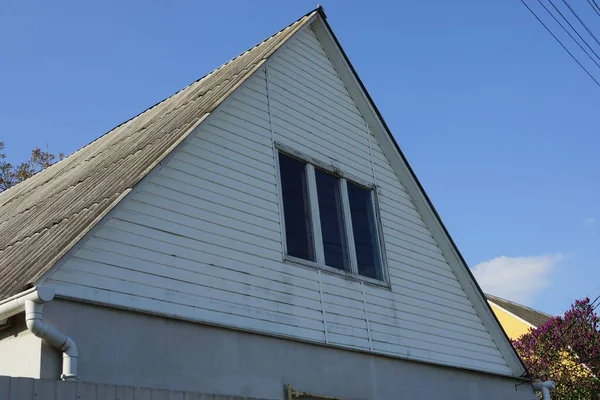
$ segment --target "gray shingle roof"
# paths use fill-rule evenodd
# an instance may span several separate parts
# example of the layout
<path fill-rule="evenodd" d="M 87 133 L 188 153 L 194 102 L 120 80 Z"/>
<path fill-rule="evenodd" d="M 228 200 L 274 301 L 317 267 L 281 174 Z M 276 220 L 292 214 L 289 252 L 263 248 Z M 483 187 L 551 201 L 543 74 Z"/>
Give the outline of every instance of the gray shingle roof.
<path fill-rule="evenodd" d="M 532 325 L 538 327 L 554 317 L 550 315 L 511 301 L 487 294 L 486 295 L 488 300 L 509 312 L 526 321 Z"/>
<path fill-rule="evenodd" d="M 178 92 L 117 127 L 63 160 L 10 189 L 0 193 L 0 301 L 29 287 L 46 272 L 113 207 L 118 201 L 179 143 L 183 140 L 198 123 L 212 111 L 255 71 L 261 66 L 263 62 L 315 14 L 315 10 Z"/>

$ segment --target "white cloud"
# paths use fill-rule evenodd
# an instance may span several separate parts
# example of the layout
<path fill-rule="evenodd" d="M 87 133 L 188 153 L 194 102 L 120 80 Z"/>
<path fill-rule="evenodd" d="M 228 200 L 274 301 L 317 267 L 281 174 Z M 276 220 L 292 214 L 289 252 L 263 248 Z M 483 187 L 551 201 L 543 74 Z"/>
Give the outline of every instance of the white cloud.
<path fill-rule="evenodd" d="M 596 221 L 596 218 L 594 217 L 589 217 L 584 220 L 584 225 L 588 226 L 592 226 L 595 225 Z"/>
<path fill-rule="evenodd" d="M 503 256 L 484 262 L 478 264 L 472 268 L 473 273 L 484 292 L 523 304 L 528 304 L 535 294 L 548 285 L 548 275 L 554 268 L 564 257 L 560 254 L 555 255 L 512 257 Z"/>

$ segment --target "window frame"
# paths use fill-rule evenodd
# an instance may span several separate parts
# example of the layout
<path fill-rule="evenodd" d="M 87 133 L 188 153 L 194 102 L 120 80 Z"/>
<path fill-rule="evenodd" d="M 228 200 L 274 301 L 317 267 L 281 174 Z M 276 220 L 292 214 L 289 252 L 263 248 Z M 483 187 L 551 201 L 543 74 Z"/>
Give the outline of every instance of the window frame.
<path fill-rule="evenodd" d="M 390 288 L 390 285 L 383 232 L 380 214 L 377 185 L 346 173 L 334 166 L 300 152 L 279 142 L 275 142 L 276 158 L 276 175 L 279 194 L 279 206 L 282 241 L 282 257 L 284 262 L 319 270 L 351 279 L 379 286 Z M 310 216 L 313 231 L 312 238 L 316 262 L 288 255 L 281 177 L 279 161 L 279 153 L 299 160 L 306 163 L 305 171 L 307 175 Z M 316 181 L 315 168 L 319 168 L 339 178 L 346 239 L 350 262 L 349 270 L 342 270 L 326 265 L 322 237 L 321 223 Z M 369 190 L 373 209 L 376 228 L 376 250 L 380 260 L 381 280 L 358 274 L 358 266 L 347 186 L 348 181 Z"/>

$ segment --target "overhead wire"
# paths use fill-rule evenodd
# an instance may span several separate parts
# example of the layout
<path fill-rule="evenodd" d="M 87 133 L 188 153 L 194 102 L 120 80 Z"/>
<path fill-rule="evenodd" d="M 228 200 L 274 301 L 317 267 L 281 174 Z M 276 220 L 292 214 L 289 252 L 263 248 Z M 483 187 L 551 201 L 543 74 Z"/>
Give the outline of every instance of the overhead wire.
<path fill-rule="evenodd" d="M 552 0 L 548 0 L 549 2 L 552 6 L 558 13 L 569 26 L 577 35 L 589 49 L 599 60 L 600 58 L 600 57 L 596 52 L 581 35 L 576 28 L 574 28 L 572 24 L 569 21 L 563 14 L 558 7 L 554 4 Z"/>
<path fill-rule="evenodd" d="M 600 7 L 596 2 L 595 0 L 587 0 L 589 4 L 594 10 L 599 17 L 600 15 Z"/>
<path fill-rule="evenodd" d="M 573 54 L 548 27 L 538 16 L 527 4 L 524 0 L 521 0 L 522 3 L 539 22 L 551 35 L 561 46 L 586 73 L 596 84 L 596 85 L 600 87 L 600 83 L 581 63 Z"/>
<path fill-rule="evenodd" d="M 562 0 L 564 4 L 568 7 L 571 12 L 577 19 L 595 41 L 600 45 L 600 41 L 599 40 L 592 32 L 585 23 L 579 16 L 576 12 L 570 5 L 567 1 L 568 0 Z M 600 11 L 596 10 L 599 14 L 600 16 Z"/>
<path fill-rule="evenodd" d="M 598 68 L 600 68 L 600 64 L 594 60 L 594 59 L 574 37 L 556 17 L 543 3 L 541 0 L 537 0 L 538 2 L 559 25 L 567 34 L 579 47 L 595 64 Z"/>

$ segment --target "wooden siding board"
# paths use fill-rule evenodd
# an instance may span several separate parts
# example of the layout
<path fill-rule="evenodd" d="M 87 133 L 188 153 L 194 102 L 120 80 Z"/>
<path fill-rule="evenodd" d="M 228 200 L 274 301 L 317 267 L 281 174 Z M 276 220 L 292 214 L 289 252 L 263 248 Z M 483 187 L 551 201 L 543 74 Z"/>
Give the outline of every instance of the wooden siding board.
<path fill-rule="evenodd" d="M 276 102 L 275 101 L 272 107 L 274 120 L 273 123 L 281 129 L 286 128 L 288 123 L 301 129 L 306 133 L 313 134 L 328 135 L 334 138 L 348 140 L 344 136 L 343 132 L 338 131 L 336 127 L 330 126 L 320 119 L 315 115 L 307 115 L 311 113 L 298 109 L 293 109 L 294 105 Z M 318 136 L 320 143 L 321 141 L 328 142 L 327 136 Z M 363 147 L 368 150 L 368 144 L 365 137 Z M 370 163 L 368 163 L 369 167 L 370 170 Z M 358 156 L 363 157 L 362 154 Z"/>
<path fill-rule="evenodd" d="M 201 177 L 208 173 L 218 174 L 227 179 L 235 181 L 242 182 L 242 179 L 249 181 L 247 186 L 264 185 L 266 184 L 270 186 L 274 185 L 272 165 L 270 165 L 264 172 L 264 163 L 253 160 L 244 160 L 242 156 L 237 156 L 234 154 L 229 154 L 224 150 L 221 154 L 197 150 L 195 154 L 190 153 L 195 150 L 191 149 L 183 149 L 176 155 L 168 167 L 183 170 L 189 173 L 196 172 Z M 189 165 L 181 167 L 181 161 Z M 210 181 L 210 175 L 205 178 Z"/>
<path fill-rule="evenodd" d="M 193 237 L 189 237 L 181 235 L 176 232 L 170 232 L 166 230 L 146 225 L 153 224 L 162 224 L 162 220 L 154 221 L 141 216 L 133 217 L 131 213 L 124 211 L 120 211 L 115 217 L 107 221 L 105 227 L 104 232 L 98 232 L 98 237 L 110 238 L 111 235 L 116 238 L 123 237 L 122 233 L 127 233 L 140 238 L 140 241 L 153 242 L 160 247 L 162 244 L 180 246 L 179 252 L 185 249 L 195 250 L 199 248 L 213 250 L 214 246 L 218 247 L 218 251 L 225 249 L 245 257 L 258 257 L 271 260 L 277 260 L 278 254 L 276 250 L 251 244 L 231 240 L 224 236 L 210 232 L 202 231 L 189 231 Z M 229 243 L 235 243 L 231 246 Z M 107 232 L 111 229 L 110 233 Z"/>
<path fill-rule="evenodd" d="M 388 253 L 388 262 L 394 264 L 390 269 L 390 275 L 395 276 L 402 273 L 400 271 L 404 268 L 409 268 L 413 270 L 417 269 L 425 274 L 433 274 L 452 280 L 456 279 L 452 273 L 453 272 L 446 269 L 406 257 L 400 257 L 389 252 Z"/>
<path fill-rule="evenodd" d="M 334 80 L 329 79 L 324 71 L 320 71 L 305 58 L 298 54 L 298 50 L 291 48 L 287 49 L 283 49 L 275 59 L 283 65 L 286 69 L 299 75 L 307 78 L 311 83 L 322 87 L 343 98 L 347 98 L 351 103 L 352 101 L 347 92 Z"/>
<path fill-rule="evenodd" d="M 136 212 L 135 203 L 142 203 L 173 212 L 187 217 L 196 218 L 201 221 L 232 228 L 242 232 L 251 233 L 257 236 L 266 238 L 280 242 L 279 226 L 275 223 L 261 225 L 238 219 L 242 217 L 247 218 L 247 215 L 240 214 L 230 209 L 225 213 L 214 212 L 214 206 L 208 207 L 202 207 L 202 203 L 197 203 L 192 206 L 179 201 L 163 197 L 149 191 L 144 190 L 137 193 L 136 198 L 131 202 L 134 206 L 128 204 L 128 208 L 131 207 Z"/>
<path fill-rule="evenodd" d="M 273 174 L 272 155 L 259 153 L 251 149 L 244 146 L 234 146 L 226 147 L 221 144 L 214 144 L 209 140 L 203 138 L 203 140 L 191 141 L 189 149 L 183 149 L 175 155 L 177 157 L 181 155 L 186 155 L 189 160 L 194 160 L 203 164 L 207 161 L 225 168 L 235 169 L 239 171 L 243 171 L 249 168 L 255 169 L 264 173 L 264 181 L 273 183 Z M 211 128 L 207 127 L 206 137 L 212 137 L 219 136 L 210 132 Z M 257 178 L 256 174 L 246 174 L 250 176 Z"/>
<path fill-rule="evenodd" d="M 394 344 L 389 342 L 384 342 L 373 340 L 374 351 L 386 354 L 394 354 L 406 358 L 420 360 L 427 362 L 432 362 L 432 361 L 450 366 L 455 365 L 456 356 L 452 355 L 447 355 L 443 353 L 438 353 L 428 350 L 415 349 L 408 346 Z M 477 359 L 469 359 L 465 357 L 462 360 L 473 368 L 485 371 L 492 371 L 500 373 L 509 374 L 511 373 L 511 369 L 505 363 L 501 364 L 488 362 Z"/>
<path fill-rule="evenodd" d="M 305 330 L 322 331 L 322 322 L 284 313 L 251 306 L 247 304 L 241 304 L 226 300 L 203 297 L 202 302 L 197 301 L 197 295 L 181 291 L 174 287 L 168 288 L 162 287 L 158 289 L 138 282 L 127 281 L 93 273 L 80 271 L 74 271 L 63 268 L 55 274 L 54 280 L 67 283 L 76 278 L 79 285 L 94 289 L 132 295 L 137 297 L 155 300 L 170 304 L 176 307 L 181 305 L 196 308 L 204 312 L 208 315 L 217 315 L 225 321 L 229 318 L 249 321 L 256 320 L 258 324 L 266 324 L 270 326 L 278 324 Z M 167 286 L 167 282 L 162 281 L 160 285 Z"/>
<path fill-rule="evenodd" d="M 326 109 L 323 109 L 324 104 L 315 104 L 314 95 L 310 98 L 304 98 L 303 94 L 286 89 L 287 85 L 283 82 L 279 83 L 276 74 L 272 84 L 269 89 L 273 98 L 279 98 L 283 101 L 287 102 L 303 112 L 303 114 L 307 114 L 317 118 L 326 125 L 333 129 L 346 133 L 346 139 L 352 144 L 360 146 L 364 146 L 367 138 L 369 134 L 364 123 L 360 125 L 353 123 L 348 123 L 346 118 L 337 114 L 333 114 Z"/>
<path fill-rule="evenodd" d="M 195 193 L 198 191 L 209 191 L 217 195 L 216 199 L 221 199 L 225 198 L 238 200 L 244 203 L 243 209 L 246 208 L 251 212 L 257 209 L 262 209 L 271 212 L 272 218 L 274 220 L 278 220 L 278 213 L 276 212 L 272 202 L 265 202 L 250 196 L 240 196 L 238 192 L 234 189 L 209 180 L 203 180 L 203 185 L 201 188 L 194 186 L 188 189 L 191 193 Z M 192 182 L 197 179 L 192 174 L 188 174 L 173 168 L 165 167 L 160 171 L 160 175 L 164 176 L 168 179 L 178 180 L 185 185 L 189 185 L 191 180 Z"/>
<path fill-rule="evenodd" d="M 197 213 L 208 212 L 214 213 L 216 216 L 227 217 L 236 221 L 242 226 L 247 226 L 261 230 L 270 231 L 279 233 L 279 222 L 270 220 L 260 216 L 256 216 L 229 206 L 200 198 L 177 191 L 173 189 L 158 185 L 154 182 L 149 182 L 144 188 L 139 190 L 139 201 L 147 201 L 160 207 L 167 207 L 174 202 L 178 204 L 177 211 L 185 215 L 192 216 Z"/>
<path fill-rule="evenodd" d="M 288 70 L 286 66 L 273 59 L 269 66 L 269 73 L 282 82 L 286 82 L 284 86 L 288 89 L 310 96 L 315 96 L 314 102 L 331 102 L 330 107 L 337 113 L 348 115 L 353 119 L 357 121 L 363 120 L 361 116 L 356 117 L 356 108 L 349 98 L 338 97 L 321 87 L 308 87 L 303 79 L 293 72 Z"/>
<path fill-rule="evenodd" d="M 240 196 L 236 198 L 229 197 L 217 192 L 212 191 L 205 187 L 200 188 L 189 183 L 192 179 L 188 176 L 184 174 L 178 174 L 177 171 L 167 171 L 163 170 L 155 176 L 148 186 L 155 185 L 173 192 L 187 195 L 189 196 L 208 203 L 216 204 L 236 210 L 275 223 L 279 223 L 279 214 L 273 210 L 257 207 L 251 204 L 244 202 L 245 198 Z M 145 185 L 144 190 L 150 190 Z"/>
<path fill-rule="evenodd" d="M 437 246 L 435 239 L 431 235 L 425 234 L 404 226 L 400 224 L 396 224 L 392 226 L 388 225 L 383 226 L 384 234 L 387 235 L 391 235 L 403 237 L 406 241 L 415 240 Z"/>
<path fill-rule="evenodd" d="M 370 349 L 370 344 L 368 338 L 361 338 L 345 335 L 347 334 L 342 334 L 331 333 L 329 336 L 329 343 L 332 344 L 355 349 L 366 350 Z"/>
<path fill-rule="evenodd" d="M 458 327 L 463 326 L 469 326 L 480 327 L 482 333 L 479 334 L 486 336 L 486 332 L 481 322 L 473 318 L 469 312 L 457 309 L 453 305 L 448 302 L 440 304 L 427 302 L 423 297 L 395 296 L 390 296 L 374 295 L 370 291 L 367 298 L 367 308 L 375 312 L 383 312 L 386 310 L 392 310 L 392 315 L 397 315 L 396 312 L 405 312 L 429 318 L 433 321 L 446 321 L 454 324 Z M 374 307 L 381 306 L 379 310 Z"/>
<path fill-rule="evenodd" d="M 422 338 L 412 338 L 407 335 L 402 336 L 392 335 L 385 333 L 374 331 L 372 333 L 372 340 L 376 341 L 400 344 L 414 349 L 418 349 L 456 357 L 464 357 L 476 360 L 483 360 L 492 363 L 503 365 L 503 358 L 496 353 L 492 354 L 485 353 L 473 346 L 469 349 L 454 347 L 446 343 L 439 343 L 440 339 L 436 338 L 436 342 L 429 342 L 427 335 L 423 334 Z M 456 344 L 460 342 L 446 341 L 453 344 Z"/>
<path fill-rule="evenodd" d="M 256 237 L 264 238 L 270 242 L 275 242 L 279 247 L 281 244 L 281 238 L 274 234 L 273 231 L 245 228 L 243 224 L 226 217 L 219 217 L 218 214 L 209 214 L 205 212 L 198 212 L 195 216 L 198 220 L 207 223 L 214 224 L 215 229 L 210 231 L 230 237 L 236 237 L 243 241 L 250 243 L 254 243 Z M 123 209 L 139 214 L 156 215 L 153 213 L 160 213 L 161 219 L 180 224 L 185 227 L 195 230 L 198 226 L 198 222 L 189 219 L 189 215 L 184 215 L 178 207 L 176 212 L 168 208 L 168 204 L 161 204 L 153 198 L 149 198 L 142 194 L 135 196 Z M 270 248 L 277 245 L 271 243 Z"/>
<path fill-rule="evenodd" d="M 153 235 L 156 230 L 174 237 L 170 240 L 180 241 L 182 236 L 191 245 L 198 245 L 197 242 L 220 243 L 233 242 L 236 249 L 253 254 L 261 254 L 275 259 L 279 254 L 280 241 L 262 239 L 250 234 L 246 234 L 237 230 L 216 225 L 210 226 L 206 226 L 209 224 L 198 224 L 197 227 L 191 227 L 183 224 L 181 220 L 186 218 L 175 218 L 173 213 L 169 214 L 161 210 L 161 218 L 152 216 L 152 207 L 148 206 L 145 213 L 131 211 L 125 208 L 121 209 L 115 214 L 114 218 L 107 222 L 107 226 L 112 227 L 121 227 L 126 225 L 135 229 L 138 227 L 146 227 L 148 235 Z M 153 211 L 160 211 L 157 208 Z"/>
<path fill-rule="evenodd" d="M 396 279 L 406 279 L 414 276 L 417 279 L 422 280 L 425 285 L 427 280 L 432 285 L 441 284 L 455 288 L 462 289 L 462 287 L 451 277 L 428 271 L 427 269 L 417 268 L 409 264 L 403 264 L 405 263 L 396 265 L 391 272 L 393 272 L 392 277 Z"/>
<path fill-rule="evenodd" d="M 397 177 L 313 32 L 307 29 L 269 61 L 269 70 L 252 76 L 240 90 L 200 126 L 196 133 L 155 173 L 138 186 L 50 279 L 59 295 L 207 323 L 367 351 L 507 374 L 509 370 L 403 185 Z M 391 288 L 365 284 L 333 272 L 322 272 L 282 260 L 281 224 L 273 140 L 337 167 L 349 175 L 377 186 Z"/>
<path fill-rule="evenodd" d="M 274 87 L 272 97 L 280 100 L 272 104 L 272 109 L 292 116 L 298 120 L 318 131 L 323 131 L 345 135 L 345 141 L 355 142 L 355 146 L 360 146 L 364 148 L 367 146 L 367 133 L 362 130 L 350 130 L 340 126 L 333 120 L 337 118 L 330 115 L 325 117 L 327 114 L 320 112 L 318 108 L 311 105 L 307 102 L 303 102 L 299 96 L 294 102 L 289 101 L 286 91 L 277 91 L 277 85 L 273 85 Z"/>
<path fill-rule="evenodd" d="M 391 209 L 383 207 L 381 200 L 379 203 L 381 215 L 382 223 L 390 228 L 398 230 L 398 226 L 401 226 L 406 229 L 409 229 L 414 232 L 427 235 L 429 232 L 426 227 L 423 226 L 422 221 L 418 221 L 402 212 L 402 210 L 396 210 L 395 212 Z M 380 198 L 386 195 L 383 193 L 377 197 Z M 382 192 L 378 190 L 378 194 Z"/>
<path fill-rule="evenodd" d="M 235 264 L 263 267 L 267 271 L 287 274 L 309 280 L 318 278 L 313 272 L 303 268 L 292 268 L 288 265 L 275 261 L 234 250 L 224 252 L 223 247 L 216 245 L 203 245 L 202 250 L 169 243 L 151 238 L 144 238 L 137 234 L 108 228 L 100 230 L 95 237 L 90 240 L 90 247 L 98 248 L 104 251 L 119 251 L 119 247 L 124 243 L 133 248 L 127 252 L 133 251 L 140 252 L 144 251 L 161 253 L 168 257 L 173 257 L 210 263 L 214 259 L 213 265 L 222 265 L 222 263 L 229 263 L 224 267 L 235 268 Z M 148 253 L 156 258 L 156 254 Z"/>
<path fill-rule="evenodd" d="M 155 212 L 161 213 L 161 219 L 169 218 L 171 221 L 179 223 L 190 228 L 194 228 L 198 226 L 197 222 L 189 219 L 191 212 L 185 213 L 185 209 L 177 207 L 175 212 L 168 208 L 169 203 L 161 200 L 157 200 L 153 197 L 148 196 L 144 193 L 136 194 L 135 198 L 122 209 L 132 211 L 138 214 L 146 214 L 151 215 Z M 257 228 L 245 228 L 243 223 L 217 214 L 210 214 L 200 209 L 194 209 L 198 210 L 195 215 L 198 220 L 207 223 L 214 224 L 216 231 L 220 231 L 228 232 L 235 236 L 246 237 L 252 243 L 249 238 L 256 236 L 279 243 L 281 238 L 274 234 L 272 230 L 268 230 Z"/>
<path fill-rule="evenodd" d="M 301 296 L 299 292 L 309 292 L 302 289 L 297 289 L 272 282 L 269 288 L 260 287 L 254 283 L 235 281 L 219 276 L 208 275 L 210 268 L 204 268 L 198 271 L 182 270 L 175 270 L 171 267 L 162 267 L 148 263 L 137 263 L 131 262 L 126 266 L 98 262 L 79 258 L 73 258 L 63 269 L 68 270 L 92 273 L 95 271 L 102 271 L 104 276 L 124 281 L 138 283 L 150 286 L 154 286 L 160 283 L 159 289 L 168 289 L 185 293 L 192 294 L 202 291 L 203 296 L 216 300 L 223 299 L 240 304 L 252 304 L 253 299 L 257 299 L 266 309 L 292 314 L 297 312 L 305 317 L 320 320 L 321 308 L 320 302 L 314 300 L 314 293 Z M 288 304 L 299 306 L 299 310 L 288 308 Z M 154 277 L 162 277 L 159 281 Z M 215 274 L 222 274 L 221 270 Z"/>
<path fill-rule="evenodd" d="M 197 282 L 187 282 L 171 278 L 163 278 L 158 285 L 156 275 L 95 263 L 81 260 L 62 269 L 57 275 L 56 280 L 69 281 L 69 274 L 76 274 L 79 278 L 85 274 L 90 280 L 86 281 L 88 286 L 95 285 L 99 289 L 113 288 L 119 292 L 126 284 L 134 292 L 150 297 L 150 293 L 157 293 L 155 299 L 193 305 L 195 303 L 183 303 L 190 296 L 194 296 L 202 290 L 203 301 L 200 308 L 223 312 L 230 309 L 232 314 L 247 312 L 249 308 L 265 311 L 247 315 L 253 315 L 260 319 L 273 320 L 284 323 L 291 317 L 298 317 L 302 322 L 302 326 L 318 330 L 321 325 L 320 310 L 309 309 L 305 304 L 313 306 L 311 302 L 290 294 L 284 294 L 257 289 L 248 285 L 245 289 L 242 285 L 224 285 L 216 279 L 204 279 L 205 285 Z M 94 274 L 94 268 L 101 268 L 102 275 Z M 211 283 L 216 283 L 221 286 L 211 287 Z"/>
<path fill-rule="evenodd" d="M 53 284 L 58 294 L 66 297 L 79 299 L 138 310 L 174 317 L 186 320 L 195 321 L 253 331 L 298 338 L 311 341 L 324 342 L 324 335 L 323 331 L 317 331 L 296 326 L 291 326 L 280 323 L 274 323 L 245 316 L 235 316 L 228 313 L 216 312 L 180 303 L 167 302 L 152 298 L 109 290 L 100 290 L 94 287 L 55 280 Z"/>
<path fill-rule="evenodd" d="M 269 80 L 273 82 L 280 90 L 297 94 L 302 100 L 322 109 L 330 109 L 335 112 L 338 118 L 342 118 L 354 126 L 362 130 L 366 130 L 366 124 L 364 120 L 361 116 L 356 114 L 354 109 L 350 108 L 347 104 L 343 105 L 339 105 L 339 98 L 329 92 L 321 90 L 321 91 L 309 89 L 298 77 L 288 71 L 286 72 L 284 67 L 276 64 L 275 60 L 269 67 Z"/>
<path fill-rule="evenodd" d="M 286 145 L 300 152 L 328 163 L 333 159 L 337 163 L 341 169 L 366 181 L 372 182 L 372 178 L 367 161 L 356 157 L 356 163 L 352 163 L 347 160 L 355 157 L 346 151 L 345 155 L 342 146 L 337 146 L 331 139 L 325 140 L 319 140 L 310 132 L 299 130 L 291 123 L 285 122 L 284 118 L 281 118 L 282 122 L 277 122 L 274 116 L 274 131 L 276 139 Z M 291 119 L 286 116 L 285 118 Z"/>
<path fill-rule="evenodd" d="M 189 143 L 201 148 L 204 145 L 209 145 L 220 154 L 220 149 L 224 148 L 233 152 L 265 163 L 270 167 L 272 166 L 272 152 L 269 152 L 270 148 L 263 144 L 249 138 L 249 135 L 236 135 L 214 125 L 207 124 L 197 136 L 190 138 Z M 203 135 L 202 131 L 206 132 Z"/>
<path fill-rule="evenodd" d="M 401 332 L 400 336 L 405 335 L 409 335 L 412 331 L 418 334 L 424 334 L 428 333 L 434 335 L 453 339 L 474 345 L 487 346 L 493 348 L 495 343 L 478 329 L 471 329 L 460 326 L 453 326 L 452 322 L 438 321 L 428 317 L 415 314 L 410 314 L 400 315 L 387 310 L 391 315 L 381 315 L 382 309 L 370 306 L 367 306 L 370 320 L 370 329 L 373 331 L 380 331 L 385 332 L 391 329 L 399 329 Z"/>
<path fill-rule="evenodd" d="M 260 134 L 246 130 L 241 135 L 231 131 L 241 129 L 234 125 L 219 121 L 215 118 L 208 121 L 204 128 L 205 134 L 200 137 L 189 138 L 191 143 L 201 143 L 205 141 L 212 143 L 216 145 L 233 149 L 240 149 L 245 148 L 248 153 L 260 158 L 263 154 L 272 156 L 271 142 L 269 138 L 264 137 Z"/>
<path fill-rule="evenodd" d="M 212 128 L 220 129 L 216 133 L 223 137 L 229 137 L 232 139 L 240 137 L 247 139 L 247 143 L 254 143 L 260 148 L 264 146 L 271 149 L 271 140 L 269 130 L 257 126 L 247 121 L 231 118 L 231 114 L 226 111 L 228 110 L 220 110 L 220 111 L 212 115 L 203 126 L 206 131 Z"/>
<path fill-rule="evenodd" d="M 120 265 L 124 267 L 141 263 L 147 267 L 147 263 L 156 263 L 159 267 L 163 265 L 168 268 L 196 271 L 204 267 L 216 275 L 232 280 L 239 279 L 239 282 L 251 284 L 268 289 L 278 290 L 280 284 L 282 292 L 291 292 L 297 296 L 313 299 L 318 291 L 318 283 L 309 279 L 295 275 L 284 269 L 268 269 L 269 265 L 253 265 L 247 262 L 242 262 L 205 253 L 201 260 L 194 258 L 185 258 L 180 255 L 176 256 L 168 255 L 162 252 L 114 242 L 103 239 L 95 238 L 87 243 L 85 248 L 79 249 L 74 257 L 107 263 L 111 265 Z"/>

